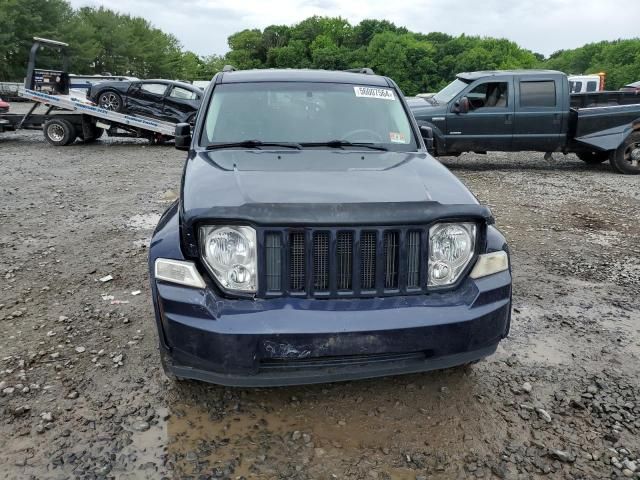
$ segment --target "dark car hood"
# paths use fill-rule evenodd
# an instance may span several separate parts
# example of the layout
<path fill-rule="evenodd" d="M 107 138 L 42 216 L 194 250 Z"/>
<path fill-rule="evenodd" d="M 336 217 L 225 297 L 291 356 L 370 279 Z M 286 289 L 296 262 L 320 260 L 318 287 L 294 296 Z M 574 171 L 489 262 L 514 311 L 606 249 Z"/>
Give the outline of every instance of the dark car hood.
<path fill-rule="evenodd" d="M 434 116 L 438 116 L 442 117 L 446 115 L 447 111 L 447 104 L 432 104 L 426 101 L 421 102 L 414 102 L 409 104 L 410 109 L 417 120 L 425 121 L 430 122 Z"/>
<path fill-rule="evenodd" d="M 483 218 L 490 222 L 491 215 L 488 209 L 479 205 L 476 199 L 457 178 L 438 162 L 425 153 L 372 152 L 359 152 L 348 150 L 302 150 L 280 151 L 227 149 L 190 155 L 185 168 L 181 196 L 181 216 L 188 243 L 194 243 L 194 226 L 202 221 L 243 220 L 257 225 L 345 224 L 406 224 L 426 222 L 438 216 Z"/>

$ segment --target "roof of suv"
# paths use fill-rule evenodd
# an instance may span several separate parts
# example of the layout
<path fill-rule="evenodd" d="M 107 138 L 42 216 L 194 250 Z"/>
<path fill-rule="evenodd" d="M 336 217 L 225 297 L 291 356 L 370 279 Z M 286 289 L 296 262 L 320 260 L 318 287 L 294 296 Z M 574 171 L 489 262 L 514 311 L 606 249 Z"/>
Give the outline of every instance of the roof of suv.
<path fill-rule="evenodd" d="M 387 79 L 382 76 L 341 71 L 318 70 L 306 69 L 256 69 L 252 70 L 245 70 L 226 72 L 221 73 L 220 83 L 239 83 L 262 82 L 306 82 L 359 84 L 389 87 L 390 85 Z"/>

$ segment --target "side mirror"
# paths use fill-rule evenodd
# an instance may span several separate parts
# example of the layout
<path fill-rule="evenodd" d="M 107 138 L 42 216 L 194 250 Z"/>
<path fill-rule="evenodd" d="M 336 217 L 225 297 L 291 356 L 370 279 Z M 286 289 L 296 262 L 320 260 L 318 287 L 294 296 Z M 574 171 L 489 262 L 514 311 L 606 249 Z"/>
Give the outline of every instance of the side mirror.
<path fill-rule="evenodd" d="M 191 131 L 191 127 L 189 123 L 178 123 L 175 128 L 175 148 L 179 150 L 189 150 L 191 144 L 192 138 Z"/>
<path fill-rule="evenodd" d="M 469 100 L 466 96 L 462 96 L 459 100 L 455 102 L 453 110 L 454 114 L 455 113 L 461 114 L 468 113 L 470 108 L 470 104 Z"/>
<path fill-rule="evenodd" d="M 420 131 L 426 147 L 428 152 L 431 153 L 434 151 L 434 145 L 433 130 L 431 127 L 423 125 L 424 126 L 420 126 Z"/>

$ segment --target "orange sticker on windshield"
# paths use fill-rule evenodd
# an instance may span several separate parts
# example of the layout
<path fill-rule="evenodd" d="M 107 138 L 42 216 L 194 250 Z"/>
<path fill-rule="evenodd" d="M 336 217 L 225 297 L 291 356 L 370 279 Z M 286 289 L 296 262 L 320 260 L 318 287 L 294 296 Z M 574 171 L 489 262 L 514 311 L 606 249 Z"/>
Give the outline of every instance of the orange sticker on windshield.
<path fill-rule="evenodd" d="M 405 135 L 399 132 L 389 132 L 390 140 L 393 143 L 407 143 L 405 136 Z"/>

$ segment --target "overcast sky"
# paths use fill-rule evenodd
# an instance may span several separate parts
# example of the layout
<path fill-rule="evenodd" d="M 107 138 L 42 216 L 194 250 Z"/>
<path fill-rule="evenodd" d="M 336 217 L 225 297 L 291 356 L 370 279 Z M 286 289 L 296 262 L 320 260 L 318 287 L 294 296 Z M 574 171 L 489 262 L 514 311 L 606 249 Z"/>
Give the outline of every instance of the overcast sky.
<path fill-rule="evenodd" d="M 426 33 L 436 31 L 457 35 L 461 34 L 502 37 L 512 40 L 524 47 L 547 56 L 557 50 L 577 47 L 590 42 L 640 36 L 638 21 L 640 17 L 640 0 L 369 0 L 362 2 L 331 0 L 85 0 L 70 0 L 73 6 L 103 6 L 120 12 L 143 17 L 162 30 L 174 34 L 187 49 L 201 55 L 222 54 L 228 51 L 227 38 L 232 33 L 247 28 L 263 28 L 272 24 L 293 24 L 312 15 L 341 16 L 354 24 L 365 18 L 386 19 L 413 31 Z"/>

